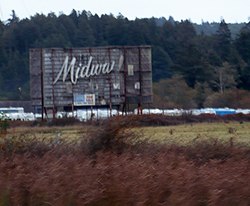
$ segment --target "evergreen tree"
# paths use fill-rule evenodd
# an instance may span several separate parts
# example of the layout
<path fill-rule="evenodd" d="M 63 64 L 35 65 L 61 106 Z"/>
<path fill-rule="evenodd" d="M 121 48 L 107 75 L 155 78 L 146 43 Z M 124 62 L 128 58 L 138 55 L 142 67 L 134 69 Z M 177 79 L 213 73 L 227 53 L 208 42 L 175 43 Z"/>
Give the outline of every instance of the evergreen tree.
<path fill-rule="evenodd" d="M 77 47 L 90 47 L 95 45 L 95 38 L 93 34 L 93 32 L 91 27 L 89 24 L 89 19 L 88 15 L 86 11 L 84 11 L 79 15 L 78 20 L 78 25 L 75 38 L 74 46 Z"/>
<path fill-rule="evenodd" d="M 239 86 L 242 88 L 250 90 L 250 21 L 246 26 L 242 28 L 238 37 L 235 42 L 235 43 L 237 50 L 242 58 L 244 62 L 243 68 L 239 73 L 240 77 L 240 81 Z"/>
<path fill-rule="evenodd" d="M 250 21 L 246 26 L 242 28 L 238 37 L 236 40 L 236 47 L 244 61 L 249 64 L 250 64 Z"/>
<path fill-rule="evenodd" d="M 216 34 L 215 37 L 215 49 L 220 57 L 222 61 L 221 63 L 225 61 L 230 61 L 231 47 L 231 33 L 226 22 L 223 19 L 220 24 Z"/>
<path fill-rule="evenodd" d="M 168 78 L 172 76 L 171 69 L 173 63 L 170 57 L 166 51 L 165 51 L 160 47 L 154 47 L 152 51 L 153 61 L 153 69 L 154 67 L 153 77 L 154 81 L 158 81 L 161 79 L 163 79 Z"/>

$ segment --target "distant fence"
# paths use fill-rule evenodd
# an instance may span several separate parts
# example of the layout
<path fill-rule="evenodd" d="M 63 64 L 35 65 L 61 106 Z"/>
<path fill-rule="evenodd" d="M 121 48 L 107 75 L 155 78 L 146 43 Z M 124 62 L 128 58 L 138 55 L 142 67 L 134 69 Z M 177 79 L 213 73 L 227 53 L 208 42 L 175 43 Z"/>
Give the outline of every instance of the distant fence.
<path fill-rule="evenodd" d="M 209 114 L 221 116 L 233 114 L 250 114 L 250 109 L 243 109 L 221 108 L 215 108 L 193 109 L 186 110 L 182 109 L 155 109 L 143 109 L 141 114 L 159 114 L 169 116 L 195 115 Z M 96 119 L 105 119 L 114 116 L 121 115 L 125 115 L 124 113 L 115 109 L 109 110 L 111 109 L 88 109 L 84 110 L 80 109 L 72 112 L 56 112 L 55 118 L 75 118 L 81 121 L 86 121 Z M 35 114 L 31 112 L 24 112 L 23 107 L 22 110 L 17 112 L 12 109 L 16 107 L 7 107 L 4 109 L 0 110 L 0 114 L 2 118 L 5 118 L 11 120 L 31 121 L 42 118 L 42 114 Z M 125 113 L 127 115 L 135 115 L 138 113 L 137 108 L 132 112 Z M 46 117 L 49 119 L 53 118 L 52 116 Z M 20 106 L 16 108 L 21 108 Z"/>

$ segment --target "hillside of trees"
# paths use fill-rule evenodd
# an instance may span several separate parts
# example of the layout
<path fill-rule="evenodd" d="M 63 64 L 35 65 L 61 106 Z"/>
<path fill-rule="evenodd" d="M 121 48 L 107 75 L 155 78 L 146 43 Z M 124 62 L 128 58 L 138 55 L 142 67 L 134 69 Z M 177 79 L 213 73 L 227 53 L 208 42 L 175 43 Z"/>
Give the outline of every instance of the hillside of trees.
<path fill-rule="evenodd" d="M 233 107 L 250 108 L 250 22 L 239 24 L 228 24 L 223 20 L 218 23 L 204 23 L 200 25 L 194 24 L 188 20 L 176 21 L 172 18 L 166 19 L 149 18 L 130 20 L 121 15 L 116 17 L 111 14 L 98 16 L 85 11 L 79 12 L 74 10 L 68 15 L 62 14 L 58 16 L 53 13 L 47 15 L 37 14 L 27 19 L 20 20 L 14 11 L 7 22 L 0 22 L 0 100 L 29 100 L 29 48 L 62 47 L 85 47 L 115 45 L 151 45 L 152 49 L 154 93 L 154 107 L 174 108 L 220 107 Z"/>
<path fill-rule="evenodd" d="M 214 35 L 218 31 L 220 24 L 220 22 L 208 22 L 202 21 L 202 23 L 201 24 L 193 23 L 194 28 L 197 34 Z M 233 39 L 235 39 L 239 33 L 242 28 L 247 24 L 245 23 L 227 23 L 227 25 L 231 33 L 232 40 Z M 167 19 L 163 17 L 155 19 L 157 25 L 159 26 L 163 26 L 167 21 L 171 22 L 175 23 L 175 21 L 173 17 L 171 15 L 168 20 Z"/>

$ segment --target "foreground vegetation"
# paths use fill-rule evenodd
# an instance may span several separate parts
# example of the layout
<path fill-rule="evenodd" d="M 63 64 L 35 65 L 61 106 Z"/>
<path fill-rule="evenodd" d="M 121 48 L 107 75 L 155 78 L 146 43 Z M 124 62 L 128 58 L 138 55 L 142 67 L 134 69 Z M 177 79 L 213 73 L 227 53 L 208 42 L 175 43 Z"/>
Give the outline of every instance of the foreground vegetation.
<path fill-rule="evenodd" d="M 99 206 L 112 205 L 188 205 L 192 206 L 213 205 L 250 205 L 250 162 L 249 158 L 250 148 L 245 142 L 250 125 L 249 121 L 242 121 L 242 117 L 231 117 L 234 121 L 223 118 L 211 117 L 174 117 L 165 119 L 161 116 L 138 116 L 136 117 L 116 117 L 104 122 L 91 122 L 91 125 L 75 124 L 77 125 L 64 127 L 51 124 L 44 126 L 17 126 L 16 123 L 11 124 L 1 141 L 0 148 L 0 205 L 83 205 Z M 73 141 L 63 141 L 67 137 Z M 169 137 L 173 140 L 170 145 Z M 151 127 L 144 127 L 151 123 Z"/>

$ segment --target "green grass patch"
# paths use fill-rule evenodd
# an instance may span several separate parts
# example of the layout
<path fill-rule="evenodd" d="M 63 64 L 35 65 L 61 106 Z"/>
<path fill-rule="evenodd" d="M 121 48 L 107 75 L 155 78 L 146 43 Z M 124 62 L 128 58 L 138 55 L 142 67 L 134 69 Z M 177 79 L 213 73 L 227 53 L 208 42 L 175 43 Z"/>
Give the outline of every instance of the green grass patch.
<path fill-rule="evenodd" d="M 183 146 L 190 145 L 198 141 L 208 140 L 212 139 L 216 139 L 222 142 L 227 143 L 232 142 L 239 145 L 243 144 L 246 145 L 250 145 L 250 122 L 215 122 L 211 123 L 191 123 L 178 125 L 168 126 L 157 126 L 129 127 L 125 130 L 122 130 L 122 132 L 127 132 L 127 136 L 133 134 L 133 140 L 136 141 L 146 140 L 150 142 L 165 144 L 175 144 Z M 49 141 L 55 139 L 59 139 L 65 142 L 77 142 L 82 139 L 87 138 L 91 135 L 93 135 L 100 130 L 98 126 L 86 125 L 82 126 L 78 125 L 77 126 L 51 127 L 20 127 L 8 128 L 5 138 L 10 139 L 15 138 L 19 138 L 27 140 L 34 139 L 44 141 Z"/>
<path fill-rule="evenodd" d="M 237 122 L 223 123 L 224 122 L 217 123 L 202 123 L 188 124 L 172 126 L 143 127 L 139 128 L 135 128 L 134 130 L 142 139 L 146 139 L 150 141 L 155 142 L 167 144 L 189 145 L 201 140 L 205 140 L 216 139 L 223 142 L 227 143 L 232 141 L 236 144 L 250 145 L 250 123 L 248 122 L 241 123 Z"/>

